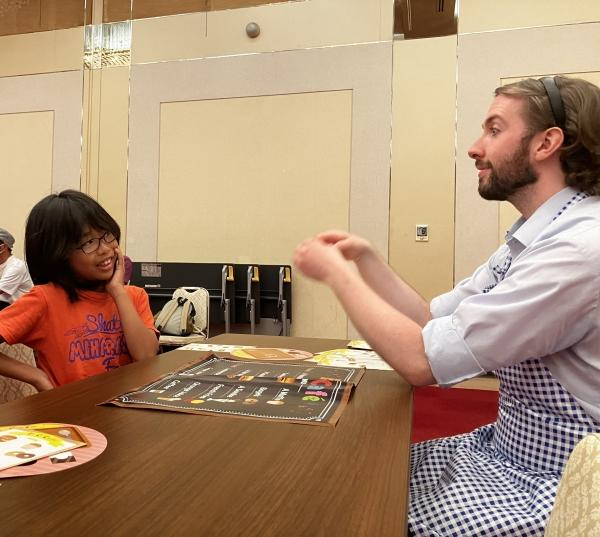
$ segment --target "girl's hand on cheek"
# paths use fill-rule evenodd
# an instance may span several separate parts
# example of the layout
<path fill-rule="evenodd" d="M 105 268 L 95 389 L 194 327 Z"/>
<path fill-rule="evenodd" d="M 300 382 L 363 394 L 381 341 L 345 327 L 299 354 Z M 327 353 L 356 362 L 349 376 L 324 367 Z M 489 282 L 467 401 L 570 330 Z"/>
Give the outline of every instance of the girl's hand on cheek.
<path fill-rule="evenodd" d="M 117 247 L 114 251 L 116 258 L 115 267 L 112 278 L 107 282 L 106 286 L 106 290 L 110 295 L 114 297 L 116 293 L 120 292 L 124 287 L 124 266 L 123 255 L 120 249 Z"/>

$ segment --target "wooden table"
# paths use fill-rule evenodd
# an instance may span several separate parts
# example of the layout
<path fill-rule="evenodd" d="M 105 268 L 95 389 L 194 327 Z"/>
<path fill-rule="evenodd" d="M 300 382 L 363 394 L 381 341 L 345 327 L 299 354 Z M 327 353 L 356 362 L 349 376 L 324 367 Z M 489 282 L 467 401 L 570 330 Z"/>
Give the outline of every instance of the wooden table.
<path fill-rule="evenodd" d="M 397 537 L 406 534 L 407 494 L 412 390 L 393 371 L 367 371 L 336 427 L 275 423 L 235 418 L 100 406 L 96 404 L 143 384 L 193 359 L 194 352 L 177 350 L 148 361 L 135 364 L 57 389 L 0 406 L 0 425 L 52 422 L 79 424 L 101 431 L 108 439 L 108 448 L 99 457 L 78 467 L 51 474 L 0 480 L 0 526 L 2 535 L 53 536 L 226 536 L 338 536 Z M 340 348 L 346 341 L 227 334 L 211 338 L 211 342 L 306 349 L 312 351 Z"/>

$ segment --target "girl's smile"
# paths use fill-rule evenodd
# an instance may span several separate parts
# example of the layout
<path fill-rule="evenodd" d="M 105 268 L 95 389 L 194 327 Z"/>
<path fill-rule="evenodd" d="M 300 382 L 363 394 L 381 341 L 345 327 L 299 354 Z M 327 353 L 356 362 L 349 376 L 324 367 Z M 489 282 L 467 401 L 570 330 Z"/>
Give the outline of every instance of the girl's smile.
<path fill-rule="evenodd" d="M 107 258 L 103 261 L 99 263 L 98 264 L 99 269 L 104 271 L 105 270 L 112 270 L 114 267 L 114 256 L 112 256 Z"/>

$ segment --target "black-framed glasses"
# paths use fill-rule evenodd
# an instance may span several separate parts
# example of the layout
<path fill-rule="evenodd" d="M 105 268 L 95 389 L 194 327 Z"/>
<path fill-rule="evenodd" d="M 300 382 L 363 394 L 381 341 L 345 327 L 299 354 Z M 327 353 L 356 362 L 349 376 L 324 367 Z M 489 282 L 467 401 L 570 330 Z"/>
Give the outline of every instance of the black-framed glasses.
<path fill-rule="evenodd" d="M 77 247 L 75 248 L 82 250 L 86 254 L 90 254 L 96 252 L 100 248 L 100 244 L 102 240 L 105 244 L 111 244 L 117 240 L 115 236 L 110 232 L 106 231 L 101 237 L 93 238 L 89 239 Z"/>

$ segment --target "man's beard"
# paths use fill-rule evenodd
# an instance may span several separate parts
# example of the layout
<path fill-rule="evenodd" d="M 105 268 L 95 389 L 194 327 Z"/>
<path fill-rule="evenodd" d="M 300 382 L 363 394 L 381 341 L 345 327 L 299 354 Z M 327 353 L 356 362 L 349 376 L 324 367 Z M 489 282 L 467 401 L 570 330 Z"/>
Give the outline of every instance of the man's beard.
<path fill-rule="evenodd" d="M 489 161 L 476 160 L 476 166 L 490 169 L 489 179 L 480 181 L 478 189 L 480 196 L 487 200 L 504 201 L 511 197 L 522 188 L 528 185 L 533 184 L 538 180 L 537 174 L 531 167 L 529 161 L 529 143 L 532 137 L 524 137 L 521 141 L 520 147 L 511 155 L 494 167 Z"/>

